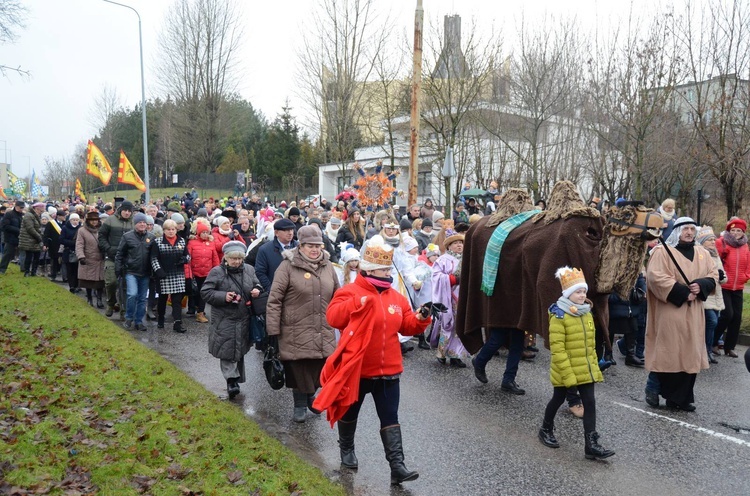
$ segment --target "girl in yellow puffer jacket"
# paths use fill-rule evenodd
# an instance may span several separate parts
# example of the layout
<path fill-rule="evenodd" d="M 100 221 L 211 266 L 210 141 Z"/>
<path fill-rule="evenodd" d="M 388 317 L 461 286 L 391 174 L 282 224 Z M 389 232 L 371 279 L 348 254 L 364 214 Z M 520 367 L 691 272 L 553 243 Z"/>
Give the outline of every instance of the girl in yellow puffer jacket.
<path fill-rule="evenodd" d="M 614 451 L 606 449 L 598 444 L 599 435 L 596 431 L 596 410 L 594 384 L 603 380 L 595 350 L 595 329 L 591 309 L 591 303 L 586 297 L 588 286 L 581 270 L 574 268 L 564 267 L 557 270 L 555 275 L 560 280 L 562 287 L 562 296 L 549 308 L 549 342 L 551 354 L 550 377 L 554 390 L 553 396 L 546 407 L 543 424 L 538 434 L 540 441 L 545 445 L 552 448 L 558 448 L 559 444 L 554 435 L 554 419 L 558 409 L 565 402 L 567 389 L 577 386 L 584 408 L 585 456 L 589 459 L 603 459 L 615 455 Z"/>

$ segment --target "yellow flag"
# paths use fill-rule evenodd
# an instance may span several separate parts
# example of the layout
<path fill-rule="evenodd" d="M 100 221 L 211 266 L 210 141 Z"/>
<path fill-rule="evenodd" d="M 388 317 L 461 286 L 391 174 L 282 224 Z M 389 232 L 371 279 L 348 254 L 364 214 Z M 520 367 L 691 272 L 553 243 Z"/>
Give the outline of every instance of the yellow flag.
<path fill-rule="evenodd" d="M 99 178 L 104 185 L 108 185 L 112 174 L 112 170 L 105 156 L 93 142 L 94 141 L 88 140 L 87 154 L 86 173 L 95 177 Z"/>
<path fill-rule="evenodd" d="M 82 201 L 86 202 L 86 198 L 84 194 L 83 193 L 81 184 L 80 180 L 76 177 L 75 190 L 75 195 L 79 197 Z"/>
<path fill-rule="evenodd" d="M 118 176 L 118 183 L 130 184 L 143 192 L 147 189 L 145 184 L 141 179 L 135 169 L 125 155 L 122 149 L 120 153 Z"/>

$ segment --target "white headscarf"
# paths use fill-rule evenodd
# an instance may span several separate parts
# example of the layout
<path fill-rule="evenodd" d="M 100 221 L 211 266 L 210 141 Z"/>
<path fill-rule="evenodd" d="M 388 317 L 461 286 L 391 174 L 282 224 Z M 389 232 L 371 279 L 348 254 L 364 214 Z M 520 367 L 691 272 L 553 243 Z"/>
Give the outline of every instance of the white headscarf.
<path fill-rule="evenodd" d="M 696 226 L 698 224 L 692 218 L 688 217 L 681 217 L 675 220 L 674 228 L 669 236 L 665 242 L 669 247 L 674 247 L 678 244 L 683 228 L 684 227 L 690 225 Z"/>

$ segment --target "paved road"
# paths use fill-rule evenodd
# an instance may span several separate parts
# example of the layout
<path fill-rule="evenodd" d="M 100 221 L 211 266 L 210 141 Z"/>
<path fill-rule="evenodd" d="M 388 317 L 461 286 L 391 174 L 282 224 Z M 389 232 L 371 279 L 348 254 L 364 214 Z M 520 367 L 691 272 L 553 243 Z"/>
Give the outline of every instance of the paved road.
<path fill-rule="evenodd" d="M 260 354 L 251 350 L 246 359 L 250 381 L 242 386 L 242 393 L 232 401 L 267 431 L 331 477 L 342 482 L 353 495 L 546 494 L 564 495 L 601 494 L 636 495 L 749 494 L 747 479 L 750 467 L 750 378 L 741 359 L 720 358 L 720 364 L 699 375 L 696 387 L 697 411 L 692 413 L 650 409 L 644 402 L 645 371 L 618 365 L 605 372 L 605 383 L 597 387 L 598 428 L 604 445 L 618 453 L 607 461 L 588 461 L 583 458 L 582 423 L 562 408 L 557 418 L 557 437 L 563 447 L 554 451 L 540 444 L 536 436 L 551 389 L 548 378 L 549 354 L 543 350 L 534 362 L 522 362 L 517 382 L 528 391 L 525 396 L 511 396 L 501 391 L 499 382 L 505 359 L 495 357 L 486 368 L 491 383 L 482 386 L 469 369 L 454 369 L 438 363 L 430 352 L 417 349 L 407 355 L 402 380 L 400 416 L 403 431 L 407 466 L 420 472 L 419 480 L 399 487 L 389 487 L 389 472 L 380 441 L 377 418 L 371 401 L 362 408 L 355 446 L 361 467 L 356 474 L 339 470 L 337 435 L 323 418 L 309 414 L 306 424 L 292 423 L 292 399 L 290 390 L 272 391 L 264 381 Z M 226 400 L 225 384 L 217 361 L 207 353 L 207 327 L 187 318 L 188 333 L 178 335 L 169 329 L 158 332 L 150 322 L 148 332 L 131 332 L 135 338 L 157 351 L 220 398 Z"/>

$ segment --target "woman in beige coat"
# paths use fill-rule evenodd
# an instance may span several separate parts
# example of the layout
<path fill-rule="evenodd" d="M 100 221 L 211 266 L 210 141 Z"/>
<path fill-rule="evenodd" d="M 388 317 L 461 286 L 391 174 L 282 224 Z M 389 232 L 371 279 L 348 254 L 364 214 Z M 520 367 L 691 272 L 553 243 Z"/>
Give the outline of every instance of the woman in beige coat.
<path fill-rule="evenodd" d="M 297 234 L 300 245 L 296 248 L 282 252 L 283 261 L 274 274 L 266 311 L 266 329 L 269 336 L 277 336 L 280 358 L 285 367 L 287 387 L 293 389 L 295 422 L 304 422 L 307 408 L 316 413 L 311 407 L 315 393 L 320 386 L 320 373 L 327 357 L 332 354 L 336 346 L 334 330 L 327 322 L 325 316 L 328 305 L 339 285 L 333 266 L 323 248 L 322 232 L 316 225 L 301 227 Z"/>
<path fill-rule="evenodd" d="M 98 244 L 98 234 L 101 223 L 98 212 L 92 211 L 86 214 L 84 225 L 79 230 L 76 240 L 75 251 L 78 258 L 78 287 L 86 289 L 88 303 L 93 306 L 93 292 L 96 291 L 96 306 L 100 309 L 104 308 L 102 297 L 104 285 L 104 260 Z"/>

